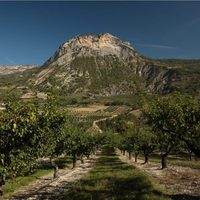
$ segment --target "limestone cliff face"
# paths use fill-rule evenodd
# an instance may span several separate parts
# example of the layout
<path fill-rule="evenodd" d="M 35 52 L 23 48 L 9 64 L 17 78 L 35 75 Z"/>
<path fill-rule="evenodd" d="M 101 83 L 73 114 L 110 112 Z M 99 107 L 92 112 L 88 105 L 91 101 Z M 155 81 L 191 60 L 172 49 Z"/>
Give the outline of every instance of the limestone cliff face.
<path fill-rule="evenodd" d="M 58 50 L 44 65 L 48 65 L 50 64 L 57 65 L 61 65 L 68 64 L 74 59 L 77 57 L 88 57 L 93 56 L 97 57 L 98 56 L 102 57 L 105 56 L 114 55 L 123 60 L 127 62 L 137 62 L 139 57 L 138 53 L 131 47 L 130 43 L 121 41 L 120 39 L 110 34 L 106 33 L 105 34 L 93 35 L 84 35 L 78 36 L 69 40 L 69 41 L 60 46 Z"/>
<path fill-rule="evenodd" d="M 149 91 L 153 91 L 157 92 L 166 93 L 171 91 L 170 84 L 175 74 L 166 67 L 160 66 L 156 63 L 150 62 L 137 53 L 131 45 L 108 33 L 96 35 L 81 35 L 73 38 L 61 45 L 54 55 L 45 62 L 40 72 L 36 76 L 36 84 L 44 87 L 54 85 L 59 88 L 63 88 L 70 93 L 86 93 L 84 92 L 98 93 L 104 95 L 114 95 L 130 93 L 134 93 L 140 85 L 145 85 Z"/>

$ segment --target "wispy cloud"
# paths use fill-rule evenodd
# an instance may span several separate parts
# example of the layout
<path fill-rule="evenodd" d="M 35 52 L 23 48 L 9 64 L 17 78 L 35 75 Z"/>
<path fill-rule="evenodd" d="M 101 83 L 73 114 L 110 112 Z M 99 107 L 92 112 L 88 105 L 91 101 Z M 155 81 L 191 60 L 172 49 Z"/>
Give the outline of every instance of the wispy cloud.
<path fill-rule="evenodd" d="M 9 64 L 13 65 L 17 65 L 17 63 L 13 60 L 8 57 L 5 57 L 5 59 L 8 63 L 9 61 Z"/>
<path fill-rule="evenodd" d="M 139 46 L 151 48 L 155 48 L 166 49 L 177 49 L 177 47 L 164 45 L 154 44 L 146 44 L 140 43 L 136 43 L 133 45 Z"/>

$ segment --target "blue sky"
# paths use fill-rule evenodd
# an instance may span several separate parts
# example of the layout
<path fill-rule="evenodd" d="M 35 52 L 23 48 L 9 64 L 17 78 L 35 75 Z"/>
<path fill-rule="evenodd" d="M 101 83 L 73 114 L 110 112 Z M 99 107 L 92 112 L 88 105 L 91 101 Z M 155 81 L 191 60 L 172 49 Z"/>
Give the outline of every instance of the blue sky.
<path fill-rule="evenodd" d="M 0 2 L 0 65 L 31 64 L 41 64 L 53 54 L 62 43 L 75 36 L 80 34 L 108 32 L 119 37 L 123 40 L 129 41 L 137 51 L 147 57 L 162 58 L 193 58 L 200 59 L 200 2 L 114 2 L 84 2 Z"/>

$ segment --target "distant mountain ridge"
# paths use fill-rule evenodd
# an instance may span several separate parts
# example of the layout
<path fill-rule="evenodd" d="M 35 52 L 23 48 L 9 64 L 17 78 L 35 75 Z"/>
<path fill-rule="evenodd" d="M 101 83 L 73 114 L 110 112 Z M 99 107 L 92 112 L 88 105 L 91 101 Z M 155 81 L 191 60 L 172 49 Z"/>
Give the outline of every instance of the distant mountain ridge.
<path fill-rule="evenodd" d="M 5 66 L 0 66 L 0 75 L 12 74 L 18 72 L 22 72 L 26 70 L 27 70 L 34 68 L 39 66 L 37 65 L 14 65 L 10 66 L 6 65 L 7 66 L 3 65 Z"/>

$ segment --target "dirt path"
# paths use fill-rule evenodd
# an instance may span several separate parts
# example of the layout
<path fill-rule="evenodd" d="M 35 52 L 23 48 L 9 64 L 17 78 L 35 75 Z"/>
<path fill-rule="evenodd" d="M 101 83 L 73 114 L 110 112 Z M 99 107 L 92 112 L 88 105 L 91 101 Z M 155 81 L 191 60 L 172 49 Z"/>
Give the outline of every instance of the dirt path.
<path fill-rule="evenodd" d="M 141 164 L 145 161 L 139 159 L 137 164 L 133 160 L 129 160 L 127 156 L 125 156 L 121 155 L 119 151 L 118 153 L 119 157 L 122 161 L 130 164 L 141 170 L 146 172 L 152 178 L 155 183 L 157 183 L 166 190 L 171 195 L 185 195 L 193 197 L 194 196 L 199 200 L 200 200 L 200 170 L 198 169 L 192 169 L 188 167 L 183 167 L 171 165 L 170 166 L 169 164 L 167 169 L 161 170 L 160 165 L 159 163 L 154 163 L 152 162 L 148 164 Z"/>
<path fill-rule="evenodd" d="M 56 197 L 64 192 L 69 190 L 73 185 L 78 180 L 93 167 L 94 164 L 99 154 L 99 151 L 97 155 L 97 156 L 93 156 L 93 157 L 87 160 L 82 164 L 78 164 L 76 168 L 74 169 L 67 168 L 59 171 L 59 177 L 55 179 L 52 179 L 52 174 L 42 177 L 36 181 L 24 187 L 17 192 L 14 196 L 9 199 L 12 200 L 49 200 L 53 199 L 56 200 Z"/>
<path fill-rule="evenodd" d="M 102 133 L 103 132 L 98 125 L 98 122 L 104 121 L 108 119 L 112 119 L 118 116 L 119 115 L 113 115 L 110 117 L 108 117 L 101 119 L 93 121 L 92 128 L 91 126 L 90 130 L 93 129 L 91 130 L 96 131 Z"/>

